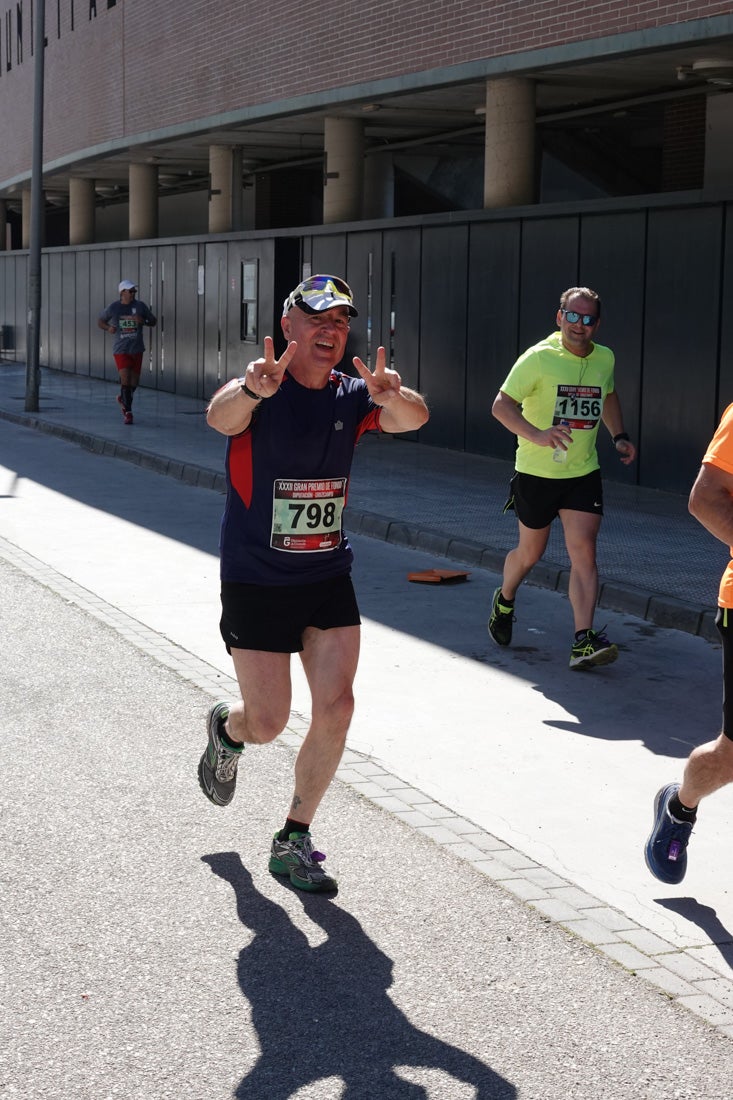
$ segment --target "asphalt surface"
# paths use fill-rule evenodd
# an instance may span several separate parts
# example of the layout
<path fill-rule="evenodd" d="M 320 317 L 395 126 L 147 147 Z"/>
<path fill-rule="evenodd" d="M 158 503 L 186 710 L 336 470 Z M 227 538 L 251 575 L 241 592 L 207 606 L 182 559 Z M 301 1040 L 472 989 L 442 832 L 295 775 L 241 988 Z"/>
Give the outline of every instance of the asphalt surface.
<path fill-rule="evenodd" d="M 729 791 L 710 800 L 692 842 L 690 872 L 682 889 L 661 888 L 640 859 L 655 788 L 675 777 L 691 745 L 713 733 L 719 714 L 719 651 L 705 640 L 705 604 L 643 587 L 636 573 L 612 586 L 645 613 L 608 609 L 609 630 L 622 646 L 619 662 L 599 676 L 567 672 L 568 614 L 560 566 L 548 563 L 523 594 L 516 644 L 501 652 L 487 640 L 484 616 L 502 554 L 473 529 L 485 462 L 383 439 L 359 448 L 350 503 L 365 633 L 350 746 L 318 818 L 317 840 L 343 883 L 335 902 L 298 897 L 266 873 L 268 840 L 288 800 L 291 762 L 307 722 L 307 692 L 296 676 L 290 728 L 275 746 L 252 757 L 252 781 L 221 816 L 203 800 L 194 779 L 207 707 L 235 689 L 217 628 L 217 546 L 223 444 L 204 425 L 202 403 L 143 391 L 135 426 L 124 428 L 109 384 L 44 372 L 40 415 L 23 413 L 23 371 L 3 365 L 0 375 L 0 577 L 4 597 L 0 620 L 10 659 L 1 754 L 7 776 L 16 773 L 31 721 L 43 733 L 43 750 L 0 800 L 9 835 L 3 966 L 9 1040 L 0 1042 L 0 1096 L 229 1096 L 314 1096 L 430 1096 L 723 1097 L 733 1026 L 733 916 L 723 842 L 733 822 Z M 701 574 L 684 501 L 653 499 L 661 530 L 685 523 L 664 545 Z M 408 584 L 407 571 L 468 559 L 470 582 L 448 589 Z M 91 988 L 68 1000 L 74 976 L 106 977 L 109 998 L 90 1028 Z M 308 986 L 306 1013 L 292 999 L 293 957 Z M 215 863 L 203 887 L 200 860 L 216 853 L 235 853 Z M 316 901 L 341 914 L 326 926 Z M 677 631 L 654 620 L 670 613 L 680 618 Z M 628 560 L 652 557 L 638 539 Z M 449 531 L 456 511 L 467 518 L 456 536 Z M 333 1019 L 334 1006 L 346 1005 L 350 1021 Z M 499 498 L 504 483 L 497 476 L 487 490 Z M 70 767 L 81 754 L 91 770 Z"/>
<path fill-rule="evenodd" d="M 322 817 L 318 843 L 339 852 L 342 888 L 335 898 L 305 896 L 267 874 L 266 857 L 275 803 L 287 802 L 293 749 L 279 744 L 246 754 L 234 806 L 219 811 L 204 801 L 194 781 L 209 697 L 104 624 L 0 560 L 5 667 L 0 752 L 4 777 L 0 805 L 4 836 L 0 1048 L 0 1096 L 62 1100 L 209 1100 L 233 1096 L 260 1100 L 362 1098 L 523 1098 L 527 1100 L 721 1098 L 730 1095 L 730 1040 L 510 894 L 344 784 L 332 785 Z"/>

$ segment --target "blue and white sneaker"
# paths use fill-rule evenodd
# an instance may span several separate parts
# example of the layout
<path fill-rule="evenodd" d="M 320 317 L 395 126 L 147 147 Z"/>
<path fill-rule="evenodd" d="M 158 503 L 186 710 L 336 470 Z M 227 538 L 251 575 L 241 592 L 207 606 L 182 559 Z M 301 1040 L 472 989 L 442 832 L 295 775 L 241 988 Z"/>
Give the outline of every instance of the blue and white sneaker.
<path fill-rule="evenodd" d="M 645 848 L 645 861 L 652 874 L 661 881 L 668 884 L 679 884 L 684 878 L 687 867 L 687 847 L 693 827 L 691 823 L 678 820 L 672 816 L 669 810 L 669 801 L 680 789 L 680 784 L 668 784 L 657 793 L 654 806 L 654 824 Z"/>

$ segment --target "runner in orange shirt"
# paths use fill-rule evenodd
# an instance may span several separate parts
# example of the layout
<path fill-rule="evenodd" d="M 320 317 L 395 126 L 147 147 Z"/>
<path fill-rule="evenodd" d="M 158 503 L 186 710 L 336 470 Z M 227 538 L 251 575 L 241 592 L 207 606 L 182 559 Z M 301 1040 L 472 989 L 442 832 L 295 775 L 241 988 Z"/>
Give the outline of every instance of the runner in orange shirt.
<path fill-rule="evenodd" d="M 669 783 L 657 793 L 654 808 L 654 824 L 645 849 L 645 858 L 650 871 L 662 882 L 678 885 L 684 877 L 687 864 L 687 848 L 700 800 L 733 781 L 733 559 L 725 569 L 720 583 L 716 624 L 722 638 L 723 672 L 723 719 L 721 732 L 716 739 L 694 749 L 687 760 L 681 783 Z M 689 511 L 710 533 L 729 546 L 733 557 L 733 403 L 725 411 L 704 457 L 690 496 Z"/>

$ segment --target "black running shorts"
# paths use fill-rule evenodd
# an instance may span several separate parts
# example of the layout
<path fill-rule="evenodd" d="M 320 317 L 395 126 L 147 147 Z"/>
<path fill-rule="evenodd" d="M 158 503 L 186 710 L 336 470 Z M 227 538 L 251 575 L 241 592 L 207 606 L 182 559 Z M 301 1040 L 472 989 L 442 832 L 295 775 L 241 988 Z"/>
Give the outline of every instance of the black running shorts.
<path fill-rule="evenodd" d="M 716 619 L 716 625 L 722 640 L 723 676 L 723 708 L 722 731 L 725 736 L 733 741 L 733 609 L 723 608 L 718 608 Z"/>
<path fill-rule="evenodd" d="M 548 527 L 562 510 L 585 512 L 603 516 L 603 496 L 600 469 L 583 476 L 563 479 L 547 478 L 516 472 L 510 482 L 510 497 L 503 511 L 513 509 L 521 523 L 528 528 L 539 530 Z"/>
<path fill-rule="evenodd" d="M 291 653 L 300 652 L 303 648 L 302 635 L 308 626 L 324 630 L 349 626 L 359 626 L 361 621 L 350 574 L 346 574 L 325 581 L 299 585 L 267 586 L 222 582 L 221 591 L 222 612 L 220 630 L 228 652 L 237 649 Z"/>

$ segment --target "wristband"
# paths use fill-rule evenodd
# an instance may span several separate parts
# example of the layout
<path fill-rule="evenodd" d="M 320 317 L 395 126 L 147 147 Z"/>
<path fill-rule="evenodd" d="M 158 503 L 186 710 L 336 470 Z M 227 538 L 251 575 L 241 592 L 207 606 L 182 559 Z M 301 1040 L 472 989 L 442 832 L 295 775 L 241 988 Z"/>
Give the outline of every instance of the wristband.
<path fill-rule="evenodd" d="M 613 437 L 613 442 L 614 446 L 620 441 L 630 441 L 630 437 L 628 433 L 622 432 Z"/>
<path fill-rule="evenodd" d="M 255 393 L 248 388 L 244 377 L 242 377 L 237 380 L 240 387 L 244 394 L 254 401 L 259 402 L 263 399 L 260 394 Z"/>

